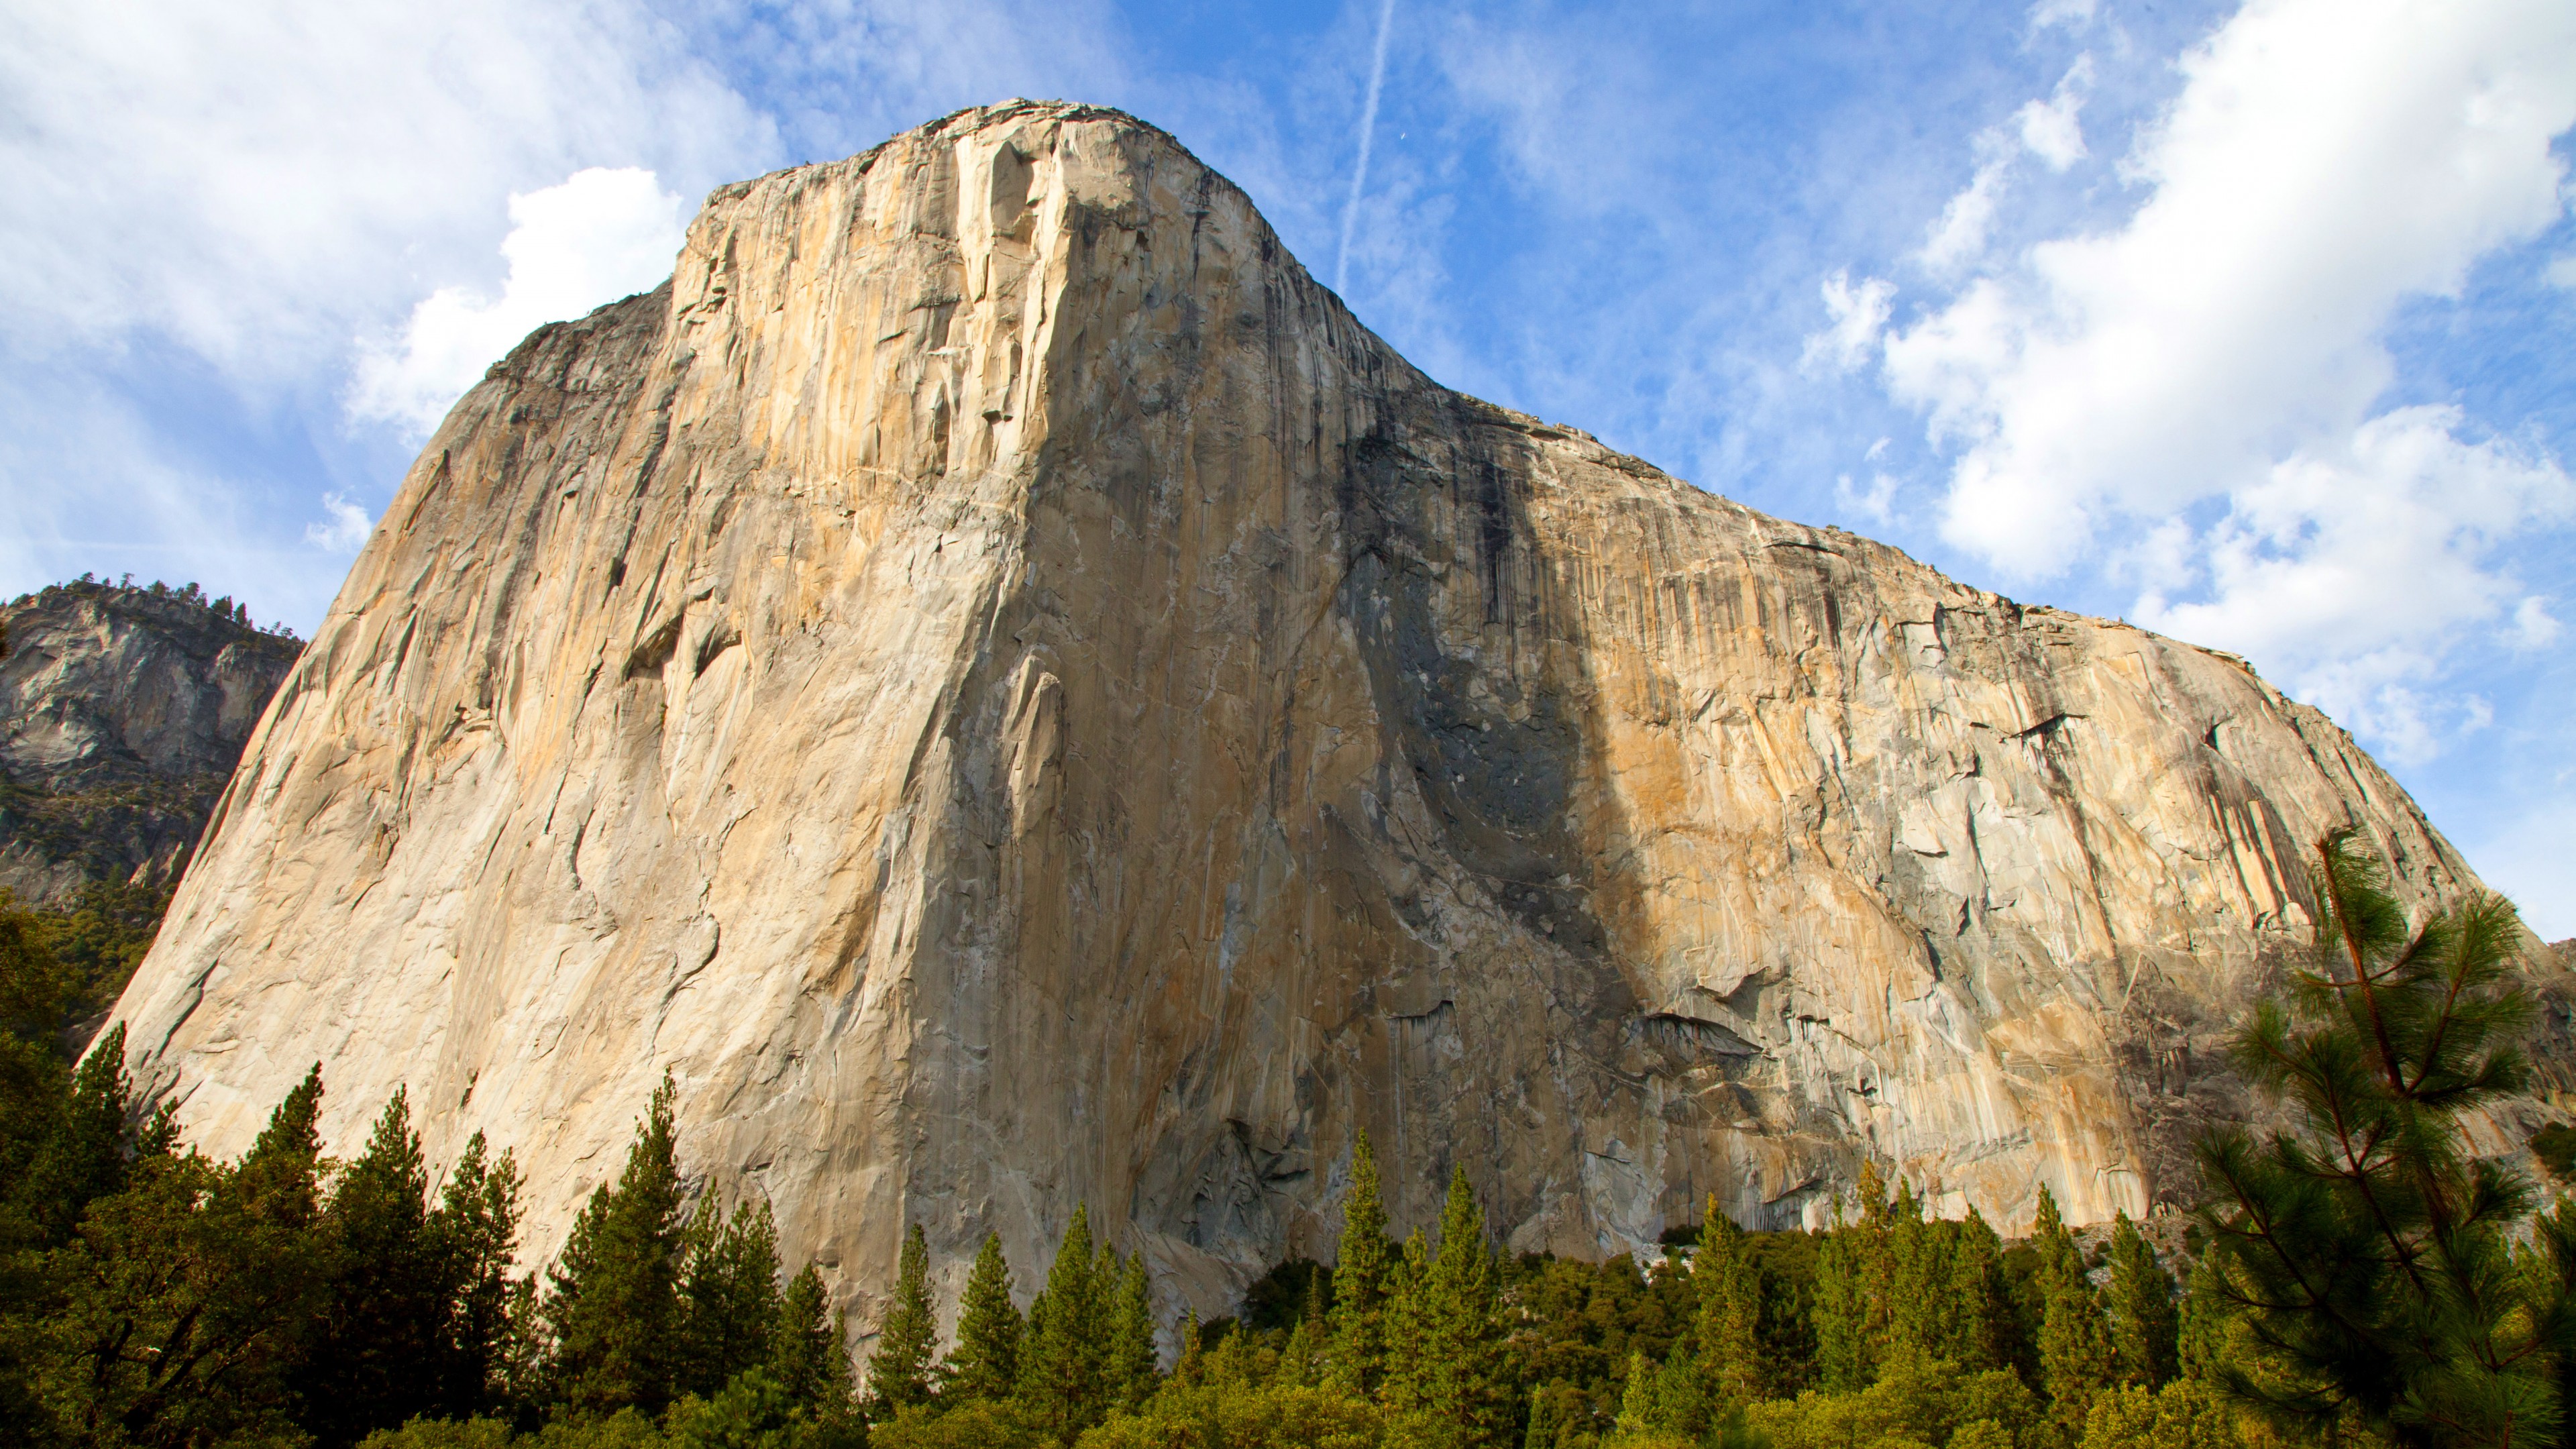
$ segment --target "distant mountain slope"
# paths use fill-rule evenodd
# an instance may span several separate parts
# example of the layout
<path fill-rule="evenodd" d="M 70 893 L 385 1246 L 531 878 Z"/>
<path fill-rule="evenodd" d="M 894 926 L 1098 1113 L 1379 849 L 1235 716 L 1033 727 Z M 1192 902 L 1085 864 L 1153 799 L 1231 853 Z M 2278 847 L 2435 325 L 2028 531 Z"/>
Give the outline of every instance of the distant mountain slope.
<path fill-rule="evenodd" d="M 291 634 L 257 628 L 231 599 L 208 599 L 195 585 L 131 587 L 84 578 L 0 605 L 0 854 L 0 889 L 48 914 L 59 950 L 96 979 L 102 1010 L 139 958 L 253 727 L 302 647 Z"/>

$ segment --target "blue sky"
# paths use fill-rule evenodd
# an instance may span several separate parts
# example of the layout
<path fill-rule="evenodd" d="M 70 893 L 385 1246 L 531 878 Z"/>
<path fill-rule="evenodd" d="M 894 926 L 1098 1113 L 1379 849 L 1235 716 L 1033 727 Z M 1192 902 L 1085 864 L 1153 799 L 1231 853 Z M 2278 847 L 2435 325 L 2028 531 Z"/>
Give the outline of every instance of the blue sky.
<path fill-rule="evenodd" d="M 2576 935 L 2576 635 L 2576 484 L 2576 223 L 2569 217 L 2576 11 L 2559 0 L 1742 4 L 1130 4 L 993 0 L 801 6 L 451 0 L 439 6 L 0 1 L 0 246 L 0 594 L 83 572 L 193 581 L 309 630 L 437 412 L 518 334 L 658 280 L 694 200 L 722 181 L 854 151 L 956 107 L 1025 94 L 1113 103 L 1165 127 L 1248 190 L 1302 259 L 1398 348 L 1449 385 L 1563 422 L 1758 508 L 1884 537 L 1969 582 L 2234 649 L 2357 732 L 2545 934 Z"/>

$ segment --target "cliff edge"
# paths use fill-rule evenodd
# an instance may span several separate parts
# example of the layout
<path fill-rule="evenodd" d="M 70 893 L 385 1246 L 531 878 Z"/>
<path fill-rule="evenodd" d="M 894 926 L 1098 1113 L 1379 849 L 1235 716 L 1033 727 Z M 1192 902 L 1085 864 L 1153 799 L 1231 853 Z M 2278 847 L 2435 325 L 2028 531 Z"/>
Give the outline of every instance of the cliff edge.
<path fill-rule="evenodd" d="M 1750 1226 L 1816 1222 L 1866 1156 L 2016 1232 L 2046 1183 L 2078 1223 L 2188 1192 L 2188 1142 L 2206 1119 L 2246 1110 L 2217 1043 L 2310 939 L 2305 853 L 2329 826 L 2357 821 L 2417 903 L 2477 884 L 2408 798 L 2341 730 L 2228 659 L 2166 638 L 1969 589 L 1879 543 L 1762 516 L 1557 427 L 1442 389 L 1363 328 L 1284 249 L 1244 195 L 1164 135 L 1114 111 L 1021 102 L 955 114 L 848 161 L 781 172 L 712 195 L 663 288 L 534 335 L 461 401 L 422 454 L 249 745 L 155 949 L 121 1004 L 138 1073 L 210 1151 L 237 1151 L 310 1063 L 324 1065 L 331 1146 L 346 1150 L 402 1083 L 438 1163 L 480 1128 L 529 1170 L 530 1254 L 546 1256 L 669 1070 L 691 1174 L 775 1205 L 784 1259 L 817 1258 L 864 1320 L 912 1219 L 952 1276 L 991 1228 L 1019 1264 L 1043 1264 L 1076 1201 L 1208 1312 L 1282 1253 L 1328 1255 L 1354 1133 L 1372 1134 L 1397 1227 L 1434 1219 L 1452 1161 L 1464 1162 L 1510 1247 L 1596 1256 L 1651 1242 L 1712 1194 Z"/>

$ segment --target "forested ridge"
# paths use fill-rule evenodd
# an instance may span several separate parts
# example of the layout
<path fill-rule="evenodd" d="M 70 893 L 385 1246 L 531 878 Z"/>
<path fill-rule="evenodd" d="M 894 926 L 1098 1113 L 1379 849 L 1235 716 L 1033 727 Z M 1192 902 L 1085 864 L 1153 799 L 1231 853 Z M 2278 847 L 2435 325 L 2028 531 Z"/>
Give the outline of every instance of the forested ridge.
<path fill-rule="evenodd" d="M 24 912 L 0 912 L 0 1428 L 26 1445 L 611 1446 L 1031 1446 L 1530 1446 L 1534 1449 L 2174 1449 L 2561 1444 L 2560 1401 L 2576 1359 L 2576 1211 L 2465 1144 L 2457 1115 L 2527 1080 L 2515 1043 L 2533 1008 L 2510 972 L 2521 934 L 2510 907 L 2490 896 L 2411 922 L 2366 856 L 2342 836 L 2320 845 L 2320 963 L 2245 1026 L 2239 1063 L 2292 1117 L 2284 1131 L 2218 1133 L 2202 1151 L 2212 1201 L 2182 1236 L 2120 1222 L 2088 1253 L 2043 1191 L 2033 1234 L 2009 1243 L 1979 1216 L 1931 1218 L 1914 1186 L 1869 1166 L 1823 1230 L 1749 1234 L 1708 1203 L 1699 1229 L 1652 1260 L 1591 1263 L 1497 1252 L 1465 1164 L 1456 1167 L 1438 1224 L 1392 1237 L 1367 1137 L 1354 1141 L 1335 1263 L 1287 1263 L 1256 1285 L 1236 1319 L 1163 1318 L 1145 1255 L 1124 1256 L 1077 1202 L 1041 1283 L 1017 1285 L 997 1238 L 987 1238 L 951 1314 L 932 1295 L 924 1234 L 912 1224 L 861 1379 L 814 1265 L 784 1273 L 767 1206 L 690 1192 L 665 1080 L 615 1181 L 596 1189 L 552 1264 L 520 1264 L 516 1167 L 480 1137 L 434 1182 L 399 1092 L 354 1160 L 321 1154 L 319 1068 L 286 1096 L 240 1160 L 214 1162 L 183 1143 L 170 1110 L 136 1111 L 119 1027 L 75 1064 L 58 1028 L 79 981 Z"/>

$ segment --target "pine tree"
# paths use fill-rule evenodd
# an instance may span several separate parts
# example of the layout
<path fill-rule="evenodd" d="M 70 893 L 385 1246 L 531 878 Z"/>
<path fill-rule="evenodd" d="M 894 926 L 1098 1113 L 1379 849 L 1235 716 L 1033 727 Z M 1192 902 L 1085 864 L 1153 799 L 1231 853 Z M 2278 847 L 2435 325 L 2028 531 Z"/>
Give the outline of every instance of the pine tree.
<path fill-rule="evenodd" d="M 324 1090 L 318 1062 L 296 1088 L 292 1088 L 238 1164 L 235 1188 L 244 1206 L 255 1215 L 296 1232 L 311 1227 L 321 1207 L 319 1113 Z"/>
<path fill-rule="evenodd" d="M 1283 1382 L 1301 1387 L 1320 1387 L 1328 1366 L 1329 1345 L 1323 1289 L 1329 1271 L 1319 1268 L 1308 1274 L 1300 1314 L 1281 1352 L 1279 1376 Z"/>
<path fill-rule="evenodd" d="M 1945 1356 L 1967 1371 L 2001 1370 L 2016 1362 L 2016 1325 L 2002 1267 L 2002 1244 L 1999 1236 L 1973 1206 L 1955 1227 L 1950 1265 L 1949 1295 L 1955 1307 L 1957 1334 Z"/>
<path fill-rule="evenodd" d="M 1345 1197 L 1342 1230 L 1333 1272 L 1334 1300 L 1328 1322 L 1331 1362 L 1328 1383 L 1352 1398 L 1374 1395 L 1384 1376 L 1386 1347 L 1386 1302 L 1394 1266 L 1386 1233 L 1387 1219 L 1380 1195 L 1379 1176 L 1367 1135 L 1363 1129 L 1355 1137 L 1350 1185 Z"/>
<path fill-rule="evenodd" d="M 444 1253 L 430 1229 L 428 1170 L 409 1120 L 407 1094 L 398 1088 L 380 1115 L 365 1151 L 341 1174 L 322 1216 L 321 1240 L 329 1277 L 328 1303 L 311 1332 L 305 1361 L 294 1380 L 306 1406 L 304 1424 L 324 1445 L 352 1444 L 374 1429 L 391 1428 L 442 1407 L 443 1330 L 452 1293 Z"/>
<path fill-rule="evenodd" d="M 1156 1391 L 1158 1362 L 1148 1270 L 1141 1250 L 1127 1260 L 1119 1281 L 1107 1375 L 1112 1407 L 1139 1409 Z"/>
<path fill-rule="evenodd" d="M 288 1094 L 241 1163 L 226 1167 L 189 1152 L 159 1151 L 135 1159 L 126 1190 L 93 1201 L 77 1236 L 51 1258 L 58 1304 L 46 1332 L 59 1347 L 41 1387 L 54 1420 L 81 1443 L 193 1444 L 296 1436 L 291 1375 L 304 1348 L 305 1330 L 324 1307 L 328 1260 L 316 1227 L 320 1159 L 314 1124 L 322 1094 L 318 1070 Z"/>
<path fill-rule="evenodd" d="M 125 1184 L 131 1088 L 124 1068 L 126 1029 L 120 1021 L 81 1060 L 58 1110 L 42 1114 L 51 1120 L 29 1125 L 31 1153 L 0 1150 L 0 1164 L 23 1160 L 23 1170 L 0 1195 L 27 1214 L 37 1242 L 52 1245 L 68 1241 L 89 1203 L 120 1190 Z M 0 1121 L 0 1136 L 9 1135 L 9 1124 Z M 44 1078 L 58 1081 L 58 1074 L 46 1069 Z"/>
<path fill-rule="evenodd" d="M 1386 1390 L 1391 1406 L 1420 1410 L 1465 1431 L 1468 1442 L 1498 1444 L 1511 1422 L 1516 1394 L 1508 1382 L 1502 1355 L 1502 1331 L 1496 1315 L 1496 1272 L 1486 1240 L 1483 1214 L 1461 1164 L 1454 1170 L 1442 1217 L 1439 1244 L 1426 1256 L 1408 1244 L 1408 1264 L 1419 1264 L 1407 1288 L 1403 1352 L 1389 1354 Z"/>
<path fill-rule="evenodd" d="M 1875 1166 L 1864 1162 L 1861 1172 L 1861 1216 L 1859 1222 L 1843 1222 L 1838 1202 L 1835 1224 L 1825 1235 L 1819 1249 L 1811 1313 L 1816 1346 L 1815 1367 L 1818 1386 L 1828 1393 L 1856 1393 L 1866 1388 L 1876 1375 L 1877 1347 L 1883 1337 L 1883 1298 L 1877 1289 L 1884 1276 L 1884 1203 Z"/>
<path fill-rule="evenodd" d="M 2160 1389 L 2176 1373 L 2177 1319 L 2171 1279 L 2134 1223 L 2123 1213 L 2117 1217 L 2111 1244 L 2112 1281 L 2109 1302 L 2112 1342 L 2120 1381 L 2149 1389 Z"/>
<path fill-rule="evenodd" d="M 943 1401 L 1001 1401 L 1011 1395 L 1017 1382 L 1024 1321 L 1012 1300 L 1010 1276 L 998 1235 L 989 1233 L 970 1271 L 961 1299 L 956 1341 L 941 1370 L 940 1391 Z"/>
<path fill-rule="evenodd" d="M 1094 1247 L 1086 1206 L 1077 1204 L 1038 1302 L 1033 1304 L 1029 1334 L 1024 1343 L 1020 1379 L 1021 1394 L 1040 1430 L 1066 1445 L 1097 1420 L 1107 1407 L 1104 1387 L 1108 1309 L 1093 1257 Z"/>
<path fill-rule="evenodd" d="M 510 1311 L 514 1285 L 509 1273 L 515 1257 L 521 1178 L 510 1152 L 488 1162 L 486 1138 L 479 1131 L 470 1138 L 442 1188 L 440 1206 L 429 1215 L 426 1229 L 441 1264 L 446 1293 L 441 1309 L 437 1353 L 440 1404 L 443 1417 L 471 1420 L 503 1404 L 513 1328 Z"/>
<path fill-rule="evenodd" d="M 1185 1311 L 1185 1318 L 1179 1330 L 1179 1351 L 1172 1380 L 1187 1387 L 1202 1383 L 1206 1373 L 1204 1335 L 1194 1307 Z"/>
<path fill-rule="evenodd" d="M 842 1318 L 829 1310 L 827 1293 L 815 1267 L 809 1263 L 791 1280 L 781 1298 L 777 1322 L 771 1338 L 766 1370 L 790 1400 L 818 1422 L 836 1423 L 848 1418 L 854 1410 L 853 1375 Z"/>
<path fill-rule="evenodd" d="M 1711 1194 L 1704 1212 L 1692 1275 L 1699 1288 L 1699 1312 L 1695 1323 L 1696 1359 L 1712 1401 L 1741 1408 L 1769 1396 L 1771 1379 L 1763 1335 L 1764 1294 L 1760 1271 L 1752 1260 L 1745 1236 Z"/>
<path fill-rule="evenodd" d="M 2108 1326 L 2080 1252 L 2060 1216 L 2051 1192 L 2042 1184 L 2033 1241 L 2040 1257 L 2039 1282 L 2044 1307 L 2040 1332 L 2041 1387 L 2050 1398 L 2052 1416 L 2071 1434 L 2080 1434 L 2095 1395 L 2113 1382 L 2117 1374 Z"/>
<path fill-rule="evenodd" d="M 1554 1400 L 1544 1385 L 1531 1389 L 1530 1409 L 1523 1439 L 1523 1449 L 1555 1449 L 1558 1433 L 1558 1425 L 1554 1410 Z"/>
<path fill-rule="evenodd" d="M 932 1391 L 931 1373 L 938 1348 L 935 1311 L 927 1281 L 927 1246 L 923 1228 L 917 1223 L 910 1225 L 900 1252 L 894 1297 L 879 1328 L 877 1346 L 869 1360 L 867 1379 L 870 1416 L 882 1423 L 905 1407 L 928 1402 Z"/>
<path fill-rule="evenodd" d="M 1623 1383 L 1619 1410 L 1613 1425 L 1620 1438 L 1635 1438 L 1665 1427 L 1660 1421 L 1655 1396 L 1655 1367 L 1641 1351 L 1631 1350 Z"/>
<path fill-rule="evenodd" d="M 2533 1202 L 2528 1182 L 2476 1154 L 2460 1128 L 2460 1114 L 2525 1086 L 2531 1074 L 2516 1042 L 2535 1014 L 2533 999 L 2510 976 L 2524 935 L 2509 903 L 2491 894 L 2471 895 L 2413 928 L 2380 863 L 2344 828 L 2320 841 L 2315 879 L 2318 966 L 2293 978 L 2289 1006 L 2264 1002 L 2235 1045 L 2241 1069 L 2289 1108 L 2296 1126 L 2258 1139 L 2242 1129 L 2213 1133 L 2202 1145 L 2203 1168 L 2221 1206 L 2205 1215 L 2219 1288 L 2243 1308 L 2242 1328 L 2279 1373 L 2257 1376 L 2238 1363 L 2222 1369 L 2227 1387 L 2282 1417 L 2324 1428 L 2349 1416 L 2400 1445 L 2504 1445 L 2547 1433 L 2561 1413 L 2550 1360 L 2576 1352 L 2576 1317 L 2566 1301 L 2571 1273 L 2515 1271 L 2508 1234 Z"/>
<path fill-rule="evenodd" d="M 774 1219 L 767 1202 L 739 1205 L 728 1217 L 710 1193 L 703 1197 L 684 1234 L 679 1286 L 682 1355 L 676 1391 L 711 1398 L 738 1374 L 765 1363 L 781 1308 Z"/>
<path fill-rule="evenodd" d="M 653 1096 L 616 1186 L 598 1188 L 576 1219 L 550 1279 L 543 1314 L 554 1340 L 550 1371 L 556 1400 L 579 1415 L 609 1415 L 629 1406 L 656 1415 L 670 1403 L 680 1376 L 680 1273 L 684 1244 L 673 1110 L 676 1089 L 668 1075 Z"/>
<path fill-rule="evenodd" d="M 2192 1270 L 2177 1316 L 2177 1369 L 2182 1376 L 2201 1384 L 2222 1384 L 2228 1352 L 2228 1329 L 2238 1310 L 2221 1285 L 2212 1259 L 2205 1254 Z"/>

